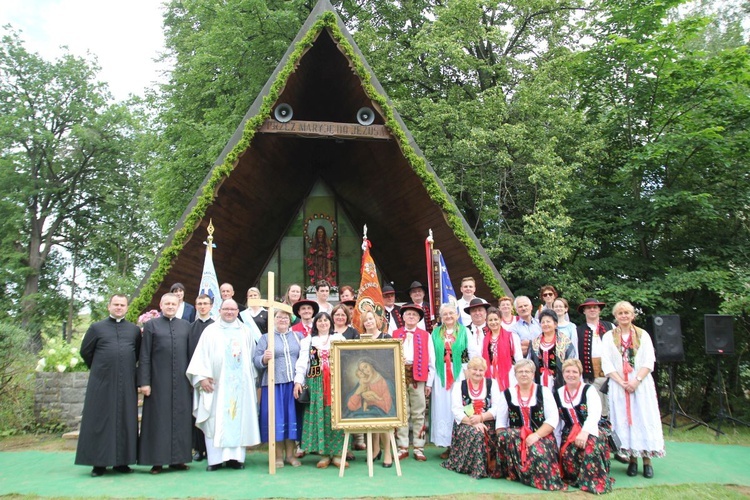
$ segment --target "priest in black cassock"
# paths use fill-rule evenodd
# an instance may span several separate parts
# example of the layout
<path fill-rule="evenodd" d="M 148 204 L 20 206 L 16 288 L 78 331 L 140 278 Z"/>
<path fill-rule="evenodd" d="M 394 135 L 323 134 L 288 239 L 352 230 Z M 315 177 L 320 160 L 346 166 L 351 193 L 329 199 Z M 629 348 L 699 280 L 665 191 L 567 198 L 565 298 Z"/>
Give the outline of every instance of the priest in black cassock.
<path fill-rule="evenodd" d="M 191 360 L 201 336 L 206 327 L 214 322 L 210 315 L 213 305 L 212 300 L 208 294 L 200 294 L 195 301 L 195 305 L 197 312 L 197 317 L 190 327 L 189 338 L 189 358 Z M 192 446 L 194 451 L 193 457 L 193 461 L 201 461 L 207 457 L 205 436 L 202 430 L 195 426 L 195 419 L 193 416 L 193 430 Z"/>
<path fill-rule="evenodd" d="M 108 466 L 121 473 L 134 472 L 128 465 L 136 463 L 137 458 L 138 420 L 136 366 L 141 342 L 141 333 L 138 327 L 124 319 L 128 308 L 127 296 L 116 294 L 111 297 L 108 306 L 109 318 L 91 325 L 87 331 L 82 342 L 80 354 L 90 370 L 75 460 L 75 465 L 93 465 L 91 476 L 96 477 L 102 476 Z"/>
<path fill-rule="evenodd" d="M 179 302 L 176 295 L 169 293 L 163 295 L 160 302 L 161 316 L 145 323 L 138 367 L 138 381 L 144 397 L 140 435 L 138 445 L 138 464 L 143 465 L 152 465 L 151 474 L 160 474 L 165 463 L 173 470 L 188 470 L 186 463 L 191 461 L 192 421 L 192 389 L 185 375 L 189 360 L 188 348 L 190 324 L 185 320 L 175 317 Z"/>

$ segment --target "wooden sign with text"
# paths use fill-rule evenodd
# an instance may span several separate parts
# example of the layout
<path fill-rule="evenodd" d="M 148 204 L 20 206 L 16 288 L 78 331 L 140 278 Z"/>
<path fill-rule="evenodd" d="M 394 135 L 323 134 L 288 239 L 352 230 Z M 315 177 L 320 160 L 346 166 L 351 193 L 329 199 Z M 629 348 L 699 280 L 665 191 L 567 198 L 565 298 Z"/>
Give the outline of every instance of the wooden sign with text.
<path fill-rule="evenodd" d="M 311 137 L 325 137 L 342 138 L 365 139 L 388 140 L 392 138 L 385 125 L 373 125 L 365 126 L 357 124 L 347 123 L 312 121 L 294 120 L 284 123 L 271 119 L 267 119 L 261 127 L 260 132 L 265 133 L 286 134 L 291 135 Z"/>

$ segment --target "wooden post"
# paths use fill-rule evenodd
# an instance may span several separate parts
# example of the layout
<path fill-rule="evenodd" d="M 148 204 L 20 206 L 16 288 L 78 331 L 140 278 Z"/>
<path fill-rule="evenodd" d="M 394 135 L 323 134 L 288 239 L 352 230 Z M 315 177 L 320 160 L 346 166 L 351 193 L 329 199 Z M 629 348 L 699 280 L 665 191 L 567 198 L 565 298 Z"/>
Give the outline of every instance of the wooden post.
<path fill-rule="evenodd" d="M 275 360 L 273 355 L 268 361 L 267 367 L 268 397 L 268 432 L 269 474 L 274 475 L 276 472 L 275 451 L 276 452 L 275 429 Z M 268 322 L 267 341 L 268 349 L 274 354 L 275 342 L 275 310 L 278 309 L 292 314 L 292 308 L 287 304 L 276 302 L 272 299 L 275 289 L 275 276 L 273 272 L 268 272 L 268 284 L 267 291 L 268 299 L 251 299 L 246 302 L 249 307 L 260 306 L 268 307 Z"/>

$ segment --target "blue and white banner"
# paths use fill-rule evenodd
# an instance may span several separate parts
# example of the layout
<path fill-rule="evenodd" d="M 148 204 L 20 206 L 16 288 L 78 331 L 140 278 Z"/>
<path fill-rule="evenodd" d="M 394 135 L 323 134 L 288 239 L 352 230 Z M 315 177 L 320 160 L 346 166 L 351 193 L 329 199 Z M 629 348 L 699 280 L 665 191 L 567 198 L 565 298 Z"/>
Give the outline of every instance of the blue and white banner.
<path fill-rule="evenodd" d="M 457 297 L 452 285 L 452 283 L 448 273 L 447 267 L 443 258 L 442 253 L 437 250 L 439 260 L 439 286 L 441 293 L 441 304 L 449 303 L 455 306 L 458 316 L 458 322 L 461 323 L 461 311 L 459 311 Z"/>
<path fill-rule="evenodd" d="M 219 318 L 220 294 L 219 285 L 212 258 L 212 244 L 205 243 L 207 247 L 199 292 L 199 294 L 207 294 L 212 300 L 213 305 L 211 311 L 211 317 L 215 318 Z"/>

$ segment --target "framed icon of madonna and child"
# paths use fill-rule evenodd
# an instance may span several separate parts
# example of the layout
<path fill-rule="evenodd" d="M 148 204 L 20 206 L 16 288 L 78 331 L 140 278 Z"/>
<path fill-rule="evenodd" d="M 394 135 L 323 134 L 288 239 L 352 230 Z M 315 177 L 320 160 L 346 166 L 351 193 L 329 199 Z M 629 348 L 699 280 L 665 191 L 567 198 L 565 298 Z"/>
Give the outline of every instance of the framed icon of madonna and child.
<path fill-rule="evenodd" d="M 338 341 L 332 342 L 331 361 L 332 427 L 336 429 L 355 430 L 386 430 L 405 425 L 407 421 L 405 410 L 406 402 L 403 354 L 400 340 L 362 340 Z"/>

